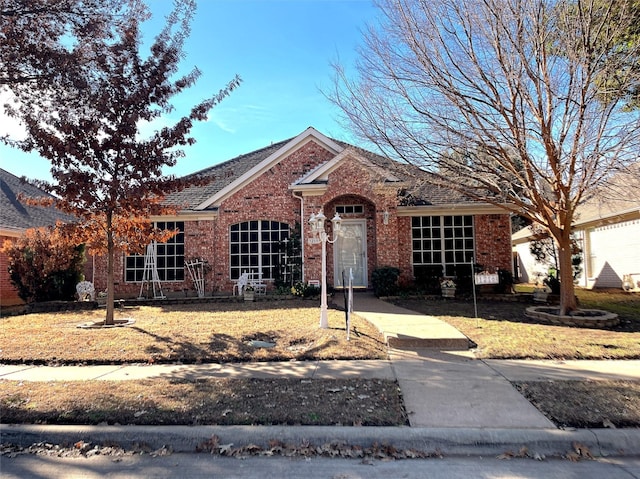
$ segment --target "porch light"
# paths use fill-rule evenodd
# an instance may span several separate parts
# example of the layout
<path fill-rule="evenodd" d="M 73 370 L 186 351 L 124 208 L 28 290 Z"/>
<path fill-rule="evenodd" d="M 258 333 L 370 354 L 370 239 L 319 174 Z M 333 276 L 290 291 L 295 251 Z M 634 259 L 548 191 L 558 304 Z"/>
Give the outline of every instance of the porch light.
<path fill-rule="evenodd" d="M 341 223 L 341 218 L 338 214 L 337 211 L 334 216 L 331 221 L 332 221 L 333 228 L 334 234 L 334 242 L 336 233 L 340 231 Z"/>
<path fill-rule="evenodd" d="M 383 213 L 383 223 L 384 225 L 388 225 L 389 221 L 389 217 L 390 215 L 388 211 L 386 209 Z"/>
<path fill-rule="evenodd" d="M 320 328 L 328 329 L 328 316 L 326 270 L 326 246 L 327 242 L 334 243 L 341 225 L 341 219 L 337 212 L 331 221 L 333 226 L 333 239 L 329 239 L 329 236 L 324 228 L 326 217 L 320 210 L 317 214 L 311 214 L 309 221 L 311 228 L 312 235 L 319 240 L 322 246 L 322 250 L 321 257 L 322 261 L 321 280 L 321 296 L 320 319 Z"/>

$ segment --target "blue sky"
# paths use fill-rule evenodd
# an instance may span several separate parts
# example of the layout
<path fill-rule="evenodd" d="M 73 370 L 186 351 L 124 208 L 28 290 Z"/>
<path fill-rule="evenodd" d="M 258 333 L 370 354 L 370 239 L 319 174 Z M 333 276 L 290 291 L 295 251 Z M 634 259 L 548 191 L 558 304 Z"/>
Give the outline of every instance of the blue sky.
<path fill-rule="evenodd" d="M 175 100 L 176 112 L 163 120 L 173 122 L 195 104 L 220 89 L 237 73 L 243 80 L 241 86 L 212 111 L 207 122 L 196 125 L 192 132 L 198 143 L 185 150 L 186 157 L 179 161 L 177 166 L 166 172 L 181 176 L 296 135 L 311 125 L 330 137 L 353 142 L 353 138 L 338 122 L 338 113 L 320 91 L 330 87 L 333 75 L 330 63 L 338 58 L 347 68 L 354 62 L 356 46 L 362 41 L 362 32 L 368 23 L 373 23 L 379 14 L 371 0 L 199 0 L 191 34 L 186 44 L 186 57 L 180 65 L 186 71 L 197 65 L 203 73 L 196 85 Z M 16 175 L 47 180 L 49 176 L 49 163 L 35 154 L 28 154 L 0 145 L 0 166 Z M 171 0 L 148 0 L 154 18 L 144 25 L 149 38 L 160 29 L 165 15 L 171 10 Z M 19 130 L 5 118 L 0 118 L 0 133 Z"/>

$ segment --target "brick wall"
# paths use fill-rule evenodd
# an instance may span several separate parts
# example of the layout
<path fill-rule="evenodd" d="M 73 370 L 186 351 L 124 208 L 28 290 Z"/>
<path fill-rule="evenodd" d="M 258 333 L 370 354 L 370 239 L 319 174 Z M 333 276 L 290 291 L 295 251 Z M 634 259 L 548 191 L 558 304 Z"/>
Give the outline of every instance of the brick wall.
<path fill-rule="evenodd" d="M 332 158 L 333 154 L 314 142 L 309 142 L 291 154 L 239 191 L 232 195 L 221 204 L 219 217 L 215 225 L 214 243 L 215 257 L 214 281 L 217 291 L 232 291 L 233 283 L 230 279 L 229 250 L 229 230 L 231 225 L 240 222 L 252 220 L 267 220 L 288 223 L 292 229 L 296 222 L 306 222 L 308 218 L 301 219 L 300 215 L 301 201 L 294 197 L 289 189 L 289 185 L 314 168 Z"/>
<path fill-rule="evenodd" d="M 326 192 L 322 195 L 308 197 L 305 201 L 305 214 L 308 216 L 324 207 L 323 213 L 329 220 L 333 217 L 336 205 L 350 205 L 363 204 L 364 210 L 363 214 L 344 215 L 344 219 L 365 219 L 367 236 L 367 262 L 368 284 L 370 285 L 372 271 L 377 267 L 385 265 L 396 266 L 399 258 L 397 248 L 398 236 L 395 193 L 396 187 L 383 187 L 372 171 L 359 162 L 347 160 L 329 174 Z M 305 273 L 307 278 L 319 279 L 321 275 L 321 245 L 306 245 Z M 333 247 L 328 244 L 327 278 L 328 284 L 334 284 L 333 257 Z M 385 225 L 383 219 L 385 210 L 389 212 L 389 222 Z M 307 227 L 307 234 L 305 241 L 309 236 Z"/>
<path fill-rule="evenodd" d="M 321 279 L 321 244 L 308 244 L 310 236 L 308 217 L 322 208 L 327 220 L 327 230 L 331 235 L 330 224 L 337 205 L 364 205 L 364 213 L 344 215 L 344 219 L 366 219 L 368 280 L 370 285 L 372 271 L 378 266 L 397 266 L 401 271 L 401 283 L 408 284 L 413 280 L 410 217 L 398 217 L 396 213 L 396 187 L 383 185 L 372 170 L 357 161 L 346 160 L 328 175 L 327 189 L 323 194 L 304 196 L 304 217 L 301 217 L 301 201 L 292 194 L 288 186 L 317 166 L 333 158 L 333 154 L 312 140 L 296 150 L 246 186 L 229 197 L 220 205 L 219 216 L 214 220 L 185 221 L 185 258 L 202 257 L 207 259 L 211 269 L 206 278 L 206 293 L 232 291 L 233 283 L 230 279 L 230 265 L 229 232 L 231 224 L 253 220 L 267 220 L 288 223 L 292 228 L 297 221 L 303 224 L 305 257 L 305 279 Z M 510 227 L 508 215 L 484 215 L 476 217 L 476 248 L 479 263 L 489 266 L 511 269 Z M 118 297 L 136 297 L 140 289 L 140 283 L 126 283 L 123 279 L 124 266 L 122 253 L 116 256 L 116 293 Z M 184 282 L 162 284 L 164 294 L 182 294 L 185 289 L 194 290 L 187 273 Z M 104 258 L 97 258 L 94 281 L 99 291 L 106 287 L 106 267 Z M 329 285 L 334 283 L 333 260 L 333 246 L 327 244 L 327 277 Z M 388 223 L 384 224 L 384 211 L 389 213 Z"/>
<path fill-rule="evenodd" d="M 215 252 L 215 244 L 210 240 L 214 235 L 214 221 L 184 221 L 185 260 L 198 257 L 207 259 L 212 265 L 218 256 Z M 114 258 L 114 285 L 117 298 L 134 298 L 139 296 L 141 286 L 140 282 L 127 282 L 124 275 L 125 267 L 124 261 L 125 257 L 124 252 L 116 251 Z M 88 281 L 93 281 L 96 291 L 105 291 L 107 284 L 107 256 L 89 256 L 85 265 L 85 276 Z M 163 293 L 175 296 L 185 294 L 185 290 L 195 291 L 187 271 L 185 269 L 185 281 L 169 282 L 162 282 L 161 286 Z M 209 293 L 213 290 L 212 275 L 210 271 L 206 278 L 206 288 Z"/>
<path fill-rule="evenodd" d="M 501 269 L 512 271 L 513 267 L 512 263 L 511 228 L 509 214 L 492 214 L 490 215 L 477 215 L 474 220 L 476 240 L 475 242 L 476 252 L 476 262 L 491 271 Z"/>
<path fill-rule="evenodd" d="M 475 215 L 474 220 L 476 262 L 492 272 L 498 269 L 504 269 L 512 272 L 511 249 L 511 230 L 509 214 L 494 214 L 492 215 Z M 398 266 L 401 271 L 399 280 L 401 284 L 411 284 L 413 280 L 411 217 L 400 217 L 398 221 L 398 239 L 397 248 L 399 257 Z"/>
<path fill-rule="evenodd" d="M 397 246 L 399 258 L 398 267 L 400 270 L 399 284 L 403 285 L 409 285 L 414 281 L 412 262 L 412 242 L 411 217 L 400 217 L 397 222 L 398 236 L 398 241 Z"/>
<path fill-rule="evenodd" d="M 17 291 L 11 282 L 8 270 L 8 258 L 4 253 L 0 252 L 0 306 L 9 306 L 23 304 L 22 299 L 18 296 Z M 6 240 L 15 240 L 15 238 L 4 236 L 0 236 L 0 249 Z"/>

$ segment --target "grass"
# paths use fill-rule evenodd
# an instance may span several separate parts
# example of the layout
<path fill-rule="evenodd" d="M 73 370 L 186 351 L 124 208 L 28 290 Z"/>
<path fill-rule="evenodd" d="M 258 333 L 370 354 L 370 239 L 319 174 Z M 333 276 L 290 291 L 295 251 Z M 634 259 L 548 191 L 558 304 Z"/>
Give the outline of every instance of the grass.
<path fill-rule="evenodd" d="M 385 359 L 387 355 L 382 336 L 374 326 L 356 315 L 351 316 L 351 341 L 346 341 L 344 312 L 329 310 L 329 329 L 319 329 L 319 312 L 316 302 L 296 300 L 287 302 L 223 303 L 158 307 L 129 307 L 117 311 L 116 319 L 134 318 L 133 326 L 104 329 L 79 329 L 78 324 L 103 320 L 104 311 L 50 313 L 8 317 L 0 320 L 0 362 L 11 363 L 74 364 L 157 363 L 177 362 L 184 363 L 350 359 Z M 215 379 L 197 380 L 159 378 L 139 381 L 84 381 L 36 383 L 0 380 L 0 411 L 3 422 L 62 424 L 206 424 L 405 425 L 406 417 L 396 381 L 370 380 Z M 251 340 L 275 343 L 271 348 L 251 347 Z"/>
<path fill-rule="evenodd" d="M 305 301 L 291 301 L 124 308 L 116 313 L 120 318 L 129 317 L 136 321 L 132 327 L 96 330 L 76 328 L 79 323 L 103 320 L 104 311 L 34 314 L 0 319 L 0 362 L 9 363 L 77 364 L 182 362 L 187 363 L 321 359 L 385 359 L 387 351 L 380 334 L 371 324 L 354 314 L 351 341 L 347 343 L 343 312 L 329 310 L 329 329 L 318 329 L 318 304 Z M 0 380 L 0 412 L 3 422 L 74 424 L 227 424 L 405 425 L 406 419 L 397 385 L 394 381 L 368 380 L 214 379 L 210 380 L 162 379 L 117 382 L 103 381 L 30 383 Z M 535 324 L 523 316 L 523 304 L 480 300 L 476 319 L 471 301 L 417 300 L 398 300 L 402 306 L 436 316 L 454 325 L 477 344 L 477 358 L 615 359 L 640 359 L 640 295 L 613 291 L 603 292 L 577 291 L 582 307 L 605 309 L 620 314 L 621 326 L 608 330 L 584 329 Z M 514 384 L 525 396 L 560 427 L 640 427 L 640 384 L 636 382 L 591 381 L 551 381 Z M 250 347 L 251 339 L 276 343 L 272 349 Z"/>
<path fill-rule="evenodd" d="M 238 303 L 220 303 L 158 307 L 128 307 L 116 311 L 116 318 L 134 318 L 134 326 L 105 329 L 78 329 L 78 324 L 104 320 L 104 310 L 35 314 L 0 319 L 0 362 L 9 363 L 113 364 L 122 363 L 162 363 L 177 362 L 188 363 L 338 359 L 380 359 L 386 357 L 386 349 L 382 337 L 376 328 L 361 318 L 353 315 L 351 340 L 347 343 L 344 314 L 336 310 L 329 311 L 329 329 L 318 328 L 319 314 L 316 302 L 301 301 Z M 273 348 L 256 348 L 249 344 L 253 340 L 276 343 Z"/>
<path fill-rule="evenodd" d="M 618 313 L 622 322 L 619 326 L 609 329 L 595 329 L 545 325 L 536 323 L 524 316 L 525 303 L 492 301 L 483 299 L 478 302 L 478 318 L 474 318 L 474 310 L 472 301 L 446 300 L 400 300 L 395 303 L 409 309 L 436 316 L 457 328 L 477 345 L 476 357 L 499 359 L 640 359 L 640 295 L 618 291 L 595 291 L 577 290 L 581 307 L 603 309 Z"/>

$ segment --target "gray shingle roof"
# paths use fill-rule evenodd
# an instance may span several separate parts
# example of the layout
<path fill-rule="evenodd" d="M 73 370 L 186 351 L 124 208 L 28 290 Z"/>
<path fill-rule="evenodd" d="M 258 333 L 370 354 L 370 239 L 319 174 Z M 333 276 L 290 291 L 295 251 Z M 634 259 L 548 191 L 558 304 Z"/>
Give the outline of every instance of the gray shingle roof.
<path fill-rule="evenodd" d="M 222 189 L 227 186 L 255 166 L 288 143 L 292 139 L 288 139 L 237 157 L 227 161 L 196 172 L 185 177 L 185 179 L 203 177 L 210 180 L 203 186 L 196 186 L 190 187 L 178 192 L 167 195 L 164 202 L 168 205 L 186 209 L 192 209 L 211 197 Z"/>
<path fill-rule="evenodd" d="M 225 162 L 199 171 L 185 177 L 184 179 L 200 177 L 210 178 L 209 182 L 203 186 L 194 186 L 169 195 L 165 199 L 165 204 L 183 209 L 194 209 L 199 205 L 230 184 L 252 168 L 290 142 L 291 138 L 234 158 Z M 394 176 L 402 180 L 402 189 L 399 200 L 405 206 L 419 205 L 437 205 L 456 204 L 475 201 L 455 191 L 430 184 L 427 180 L 429 173 L 414 166 L 398 162 L 372 152 L 336 139 L 330 138 L 334 142 L 346 148 L 351 148 L 375 165 L 388 171 Z"/>
<path fill-rule="evenodd" d="M 448 188 L 438 186 L 429 181 L 431 174 L 413 165 L 396 161 L 389 158 L 361 148 L 340 141 L 334 140 L 343 146 L 353 148 L 362 156 L 378 166 L 384 169 L 402 181 L 403 185 L 399 192 L 399 202 L 402 206 L 441 205 L 468 203 L 478 202 L 461 193 Z"/>
<path fill-rule="evenodd" d="M 35 198 L 50 197 L 52 196 L 32 184 L 0 168 L 0 228 L 15 230 L 22 230 L 56 224 L 56 220 L 69 221 L 71 217 L 52 207 L 31 206 L 18 199 L 19 195 Z"/>

